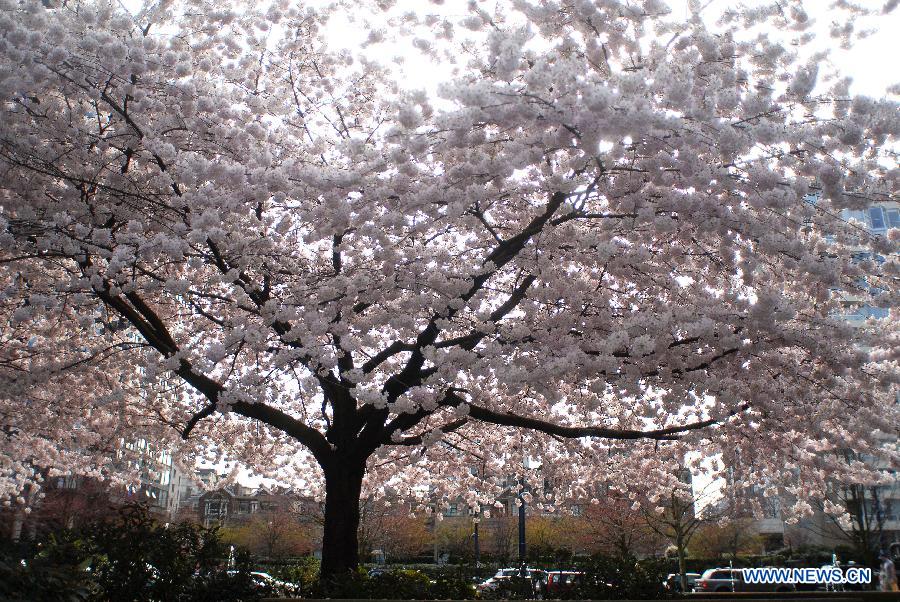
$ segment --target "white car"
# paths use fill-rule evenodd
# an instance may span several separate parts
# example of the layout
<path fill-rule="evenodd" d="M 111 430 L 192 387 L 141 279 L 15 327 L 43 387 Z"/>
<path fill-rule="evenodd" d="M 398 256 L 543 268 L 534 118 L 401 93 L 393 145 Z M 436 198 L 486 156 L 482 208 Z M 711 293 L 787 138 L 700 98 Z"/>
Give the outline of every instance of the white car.
<path fill-rule="evenodd" d="M 256 571 L 250 571 L 250 575 L 253 581 L 261 585 L 266 585 L 272 587 L 280 594 L 293 594 L 299 588 L 296 584 L 280 580 L 275 578 L 268 573 Z M 234 570 L 228 570 L 228 575 L 233 576 L 240 573 Z"/>
<path fill-rule="evenodd" d="M 480 592 L 496 590 L 502 582 L 517 577 L 521 577 L 523 571 L 519 568 L 504 568 L 498 570 L 496 574 L 490 578 L 476 586 L 476 590 Z M 534 583 L 539 583 L 545 572 L 539 569 L 527 568 L 526 571 L 527 577 Z"/>

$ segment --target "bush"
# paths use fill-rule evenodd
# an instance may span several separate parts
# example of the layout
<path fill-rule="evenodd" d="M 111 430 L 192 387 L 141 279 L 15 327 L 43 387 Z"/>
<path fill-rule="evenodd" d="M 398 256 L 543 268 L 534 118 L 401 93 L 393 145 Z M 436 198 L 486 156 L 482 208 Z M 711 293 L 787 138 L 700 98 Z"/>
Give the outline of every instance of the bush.
<path fill-rule="evenodd" d="M 289 564 L 279 566 L 269 571 L 277 578 L 295 584 L 297 587 L 295 594 L 301 597 L 312 597 L 315 591 L 317 591 L 320 571 L 320 561 L 314 557 L 310 556 L 304 556 Z"/>
<path fill-rule="evenodd" d="M 218 531 L 189 524 L 166 526 L 158 524 L 144 507 L 132 505 L 121 508 L 113 519 L 87 526 L 82 530 L 52 534 L 30 549 L 21 548 L 0 558 L 0 598 L 14 600 L 109 601 L 224 601 L 253 600 L 272 594 L 273 589 L 252 577 L 249 556 L 239 553 L 234 569 L 227 568 L 228 550 L 219 538 Z"/>
<path fill-rule="evenodd" d="M 404 599 L 427 600 L 460 599 L 475 599 L 475 587 L 464 574 L 452 570 L 436 571 L 431 578 L 422 571 L 406 569 L 385 570 L 376 572 L 370 576 L 361 566 L 357 572 L 336 580 L 322 589 L 317 586 L 312 587 L 308 597 L 322 597 L 350 599 Z"/>
<path fill-rule="evenodd" d="M 365 593 L 367 598 L 376 599 L 429 599 L 430 595 L 429 589 L 431 584 L 429 578 L 421 572 L 410 570 L 395 570 L 397 571 L 384 572 L 374 575 L 367 580 L 365 586 Z"/>
<path fill-rule="evenodd" d="M 520 577 L 511 577 L 499 581 L 498 585 L 495 589 L 484 591 L 481 597 L 485 599 L 500 600 L 521 600 L 532 599 L 535 597 L 534 584 L 530 578 Z"/>
<path fill-rule="evenodd" d="M 30 549 L 26 546 L 6 546 L 0 552 L 0 599 L 12 602 L 23 602 L 37 600 L 52 602 L 83 602 L 90 599 L 95 590 L 85 570 L 86 563 L 80 564 L 74 559 L 68 562 L 60 562 L 55 558 L 49 558 L 37 548 Z"/>
<path fill-rule="evenodd" d="M 661 585 L 666 577 L 665 563 L 653 559 L 639 561 L 632 557 L 621 557 L 594 555 L 578 568 L 586 574 L 582 584 L 571 591 L 569 597 L 584 599 L 651 599 L 656 600 L 670 598 L 671 594 Z"/>
<path fill-rule="evenodd" d="M 475 587 L 467 571 L 450 569 L 437 572 L 431 576 L 432 581 L 429 590 L 429 598 L 438 600 L 451 599 L 457 600 L 466 599 L 474 599 L 476 594 Z"/>

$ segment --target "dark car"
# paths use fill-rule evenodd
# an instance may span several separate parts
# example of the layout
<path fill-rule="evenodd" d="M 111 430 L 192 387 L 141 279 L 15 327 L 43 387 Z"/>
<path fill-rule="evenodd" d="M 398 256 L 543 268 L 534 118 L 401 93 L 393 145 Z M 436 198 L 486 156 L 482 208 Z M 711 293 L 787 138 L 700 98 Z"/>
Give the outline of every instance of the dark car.
<path fill-rule="evenodd" d="M 566 597 L 573 592 L 584 583 L 584 573 L 573 571 L 548 571 L 541 582 L 540 589 L 541 597 L 548 598 Z"/>
<path fill-rule="evenodd" d="M 695 581 L 694 592 L 786 592 L 795 591 L 794 585 L 789 583 L 748 583 L 744 580 L 742 569 L 718 568 L 705 571 L 700 578 Z"/>

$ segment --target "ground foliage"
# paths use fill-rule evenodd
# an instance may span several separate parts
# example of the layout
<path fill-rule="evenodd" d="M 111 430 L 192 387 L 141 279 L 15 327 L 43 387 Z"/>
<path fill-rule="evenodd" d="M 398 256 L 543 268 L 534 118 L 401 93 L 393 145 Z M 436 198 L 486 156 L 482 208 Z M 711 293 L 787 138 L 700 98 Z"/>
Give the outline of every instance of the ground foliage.
<path fill-rule="evenodd" d="M 119 510 L 115 518 L 86 526 L 78 530 L 52 533 L 41 541 L 7 547 L 0 561 L 0 598 L 13 600 L 84 601 L 90 602 L 159 601 L 168 602 L 254 600 L 276 593 L 273 589 L 257 583 L 250 574 L 251 566 L 249 555 L 238 553 L 234 558 L 234 568 L 228 568 L 229 548 L 219 540 L 217 528 L 208 529 L 190 523 L 171 525 L 162 524 L 142 506 L 128 506 Z"/>

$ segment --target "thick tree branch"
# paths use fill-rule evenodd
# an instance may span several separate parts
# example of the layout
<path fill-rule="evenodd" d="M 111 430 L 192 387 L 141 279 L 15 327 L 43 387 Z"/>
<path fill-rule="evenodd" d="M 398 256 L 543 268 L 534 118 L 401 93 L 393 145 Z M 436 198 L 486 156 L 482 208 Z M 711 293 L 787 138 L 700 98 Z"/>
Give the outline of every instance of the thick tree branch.
<path fill-rule="evenodd" d="M 368 374 L 389 358 L 398 353 L 404 351 L 413 351 L 415 347 L 402 341 L 395 341 L 361 365 L 361 369 L 364 374 Z"/>
<path fill-rule="evenodd" d="M 95 292 L 101 299 L 135 327 L 149 344 L 165 357 L 170 357 L 177 353 L 179 349 L 158 314 L 134 292 L 125 295 L 134 307 L 125 302 L 121 296 L 113 295 L 108 284 L 104 281 L 104 287 Z M 329 444 L 321 433 L 287 414 L 266 404 L 256 403 L 236 402 L 230 406 L 232 411 L 243 416 L 259 420 L 289 435 L 307 447 L 320 462 L 328 457 L 331 451 Z M 181 434 L 185 440 L 199 421 L 212 415 L 217 409 L 221 394 L 224 390 L 223 385 L 194 369 L 190 362 L 182 358 L 175 373 L 205 397 L 210 403 L 190 418 Z"/>
<path fill-rule="evenodd" d="M 483 265 L 492 267 L 474 278 L 471 287 L 457 298 L 467 303 L 481 290 L 490 278 L 506 265 L 524 249 L 530 239 L 541 231 L 564 202 L 567 197 L 565 193 L 555 192 L 551 196 L 544 210 L 532 219 L 524 229 L 514 236 L 497 245 L 485 258 Z M 422 352 L 425 346 L 433 345 L 440 333 L 437 323 L 442 319 L 450 319 L 455 315 L 457 310 L 448 307 L 446 311 L 432 316 L 427 325 L 417 337 L 410 357 L 403 369 L 388 379 L 383 388 L 383 392 L 387 397 L 390 404 L 411 388 L 419 384 L 422 379 L 420 372 L 426 360 Z M 365 425 L 360 435 L 363 450 L 371 450 L 377 448 L 381 440 L 381 432 L 389 415 L 388 408 L 376 409 L 372 406 L 366 406 L 360 410 L 359 414 Z"/>
<path fill-rule="evenodd" d="M 453 432 L 464 426 L 469 422 L 468 418 L 464 417 L 463 418 L 447 423 L 436 429 L 430 429 L 424 433 L 418 435 L 406 437 L 396 442 L 388 440 L 383 442 L 386 444 L 391 444 L 403 446 L 413 446 L 420 445 L 424 442 L 424 437 L 427 432 L 432 432 L 435 430 L 439 430 L 445 434 Z"/>
<path fill-rule="evenodd" d="M 717 425 L 749 408 L 749 404 L 744 404 L 720 418 L 704 420 L 677 426 L 648 430 L 617 429 L 597 426 L 586 426 L 578 427 L 561 425 L 545 420 L 508 413 L 500 413 L 468 402 L 451 390 L 446 396 L 444 405 L 453 407 L 465 404 L 469 405 L 469 418 L 492 424 L 529 429 L 564 438 L 596 437 L 623 440 L 645 439 L 666 440 L 679 439 L 678 435 L 691 431 L 704 429 Z"/>

